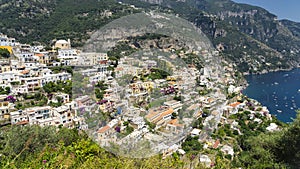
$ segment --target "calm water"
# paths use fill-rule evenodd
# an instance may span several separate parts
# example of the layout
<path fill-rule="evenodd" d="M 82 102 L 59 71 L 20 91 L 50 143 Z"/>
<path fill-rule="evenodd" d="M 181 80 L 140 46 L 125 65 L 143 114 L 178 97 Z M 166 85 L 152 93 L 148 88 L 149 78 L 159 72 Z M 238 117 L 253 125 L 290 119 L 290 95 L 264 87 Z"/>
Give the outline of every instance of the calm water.
<path fill-rule="evenodd" d="M 275 115 L 280 120 L 284 122 L 291 122 L 292 118 L 296 118 L 296 110 L 300 108 L 300 69 L 293 69 L 295 70 L 288 71 L 274 72 L 266 74 L 260 75 L 252 75 L 246 76 L 249 86 L 242 92 L 249 97 L 257 100 L 263 104 L 263 105 L 267 106 L 271 113 Z"/>

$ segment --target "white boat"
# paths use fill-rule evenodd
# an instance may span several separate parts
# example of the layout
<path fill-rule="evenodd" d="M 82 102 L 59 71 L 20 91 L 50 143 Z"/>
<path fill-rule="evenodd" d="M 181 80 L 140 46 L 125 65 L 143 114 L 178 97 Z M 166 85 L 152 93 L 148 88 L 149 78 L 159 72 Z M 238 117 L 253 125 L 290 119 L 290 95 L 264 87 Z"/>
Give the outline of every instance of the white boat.
<path fill-rule="evenodd" d="M 277 110 L 278 113 L 282 113 L 282 110 Z"/>

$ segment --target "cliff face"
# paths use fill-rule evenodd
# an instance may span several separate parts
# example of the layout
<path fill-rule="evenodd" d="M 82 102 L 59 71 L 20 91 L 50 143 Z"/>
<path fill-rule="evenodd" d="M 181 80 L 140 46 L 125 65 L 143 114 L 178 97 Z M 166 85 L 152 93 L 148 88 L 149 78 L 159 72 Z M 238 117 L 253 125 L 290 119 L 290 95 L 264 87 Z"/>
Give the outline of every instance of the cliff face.
<path fill-rule="evenodd" d="M 82 46 L 89 37 L 91 33 L 108 23 L 123 16 L 143 11 L 156 10 L 162 12 L 173 13 L 188 20 L 201 29 L 211 41 L 215 47 L 223 53 L 226 59 L 230 60 L 240 71 L 248 73 L 257 73 L 281 69 L 286 69 L 298 66 L 300 55 L 300 24 L 286 20 L 277 20 L 277 17 L 266 10 L 262 8 L 248 5 L 235 3 L 230 0 L 120 0 L 123 4 L 118 3 L 113 0 L 88 0 L 84 1 L 74 0 L 29 0 L 23 3 L 20 1 L 14 0 L 12 1 L 0 1 L 0 31 L 25 43 L 36 41 L 41 41 L 48 45 L 50 40 L 57 38 L 72 39 L 74 46 Z M 140 8 L 138 10 L 128 5 L 133 5 Z"/>
<path fill-rule="evenodd" d="M 163 0 L 141 0 L 147 3 L 156 4 L 166 8 L 171 9 L 176 13 L 192 22 L 202 30 L 211 40 L 216 48 L 222 51 L 227 58 L 235 63 L 238 69 L 244 72 L 254 73 L 258 73 L 281 69 L 286 69 L 297 66 L 300 56 L 300 41 L 299 37 L 300 33 L 300 24 L 285 20 L 280 22 L 275 15 L 262 8 L 244 4 L 239 4 L 229 0 L 183 0 L 179 1 Z"/>

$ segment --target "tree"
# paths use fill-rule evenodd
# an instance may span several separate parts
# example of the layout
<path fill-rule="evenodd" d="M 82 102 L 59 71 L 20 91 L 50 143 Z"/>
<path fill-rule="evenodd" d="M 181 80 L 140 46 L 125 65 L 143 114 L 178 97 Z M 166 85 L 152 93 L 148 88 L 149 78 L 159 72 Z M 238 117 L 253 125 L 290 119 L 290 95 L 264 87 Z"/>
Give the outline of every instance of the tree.
<path fill-rule="evenodd" d="M 8 49 L 2 48 L 0 48 L 0 57 L 9 58 L 10 56 L 10 51 L 9 53 Z"/>

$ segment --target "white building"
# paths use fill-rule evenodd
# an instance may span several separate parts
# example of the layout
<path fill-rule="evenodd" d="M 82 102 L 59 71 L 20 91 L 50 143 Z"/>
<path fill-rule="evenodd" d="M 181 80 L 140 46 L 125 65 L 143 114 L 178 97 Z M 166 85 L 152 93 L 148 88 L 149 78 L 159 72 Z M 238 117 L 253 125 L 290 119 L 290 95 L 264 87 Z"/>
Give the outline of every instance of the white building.
<path fill-rule="evenodd" d="M 29 77 L 27 78 L 21 78 L 21 83 L 22 85 L 26 85 L 28 89 L 28 91 L 32 92 L 37 90 L 41 88 L 39 87 L 42 87 L 40 81 L 41 83 L 40 79 L 41 81 L 41 77 Z"/>
<path fill-rule="evenodd" d="M 64 81 L 71 80 L 71 74 L 64 72 L 61 73 L 53 74 L 46 73 L 41 76 L 41 87 L 43 87 L 46 83 L 53 82 Z"/>
<path fill-rule="evenodd" d="M 15 53 L 15 56 L 18 58 L 19 62 L 25 63 L 28 62 L 37 62 L 37 60 L 34 56 L 34 53 L 28 52 L 24 53 Z"/>
<path fill-rule="evenodd" d="M 0 73 L 0 84 L 5 84 L 7 85 L 11 83 L 12 82 L 20 82 L 20 76 L 18 72 L 13 71 L 10 71 L 6 72 Z"/>
<path fill-rule="evenodd" d="M 88 65 L 92 66 L 93 65 L 97 65 L 106 64 L 108 59 L 108 57 L 106 53 L 97 53 L 93 52 L 95 53 L 81 53 L 80 55 L 80 59 L 78 61 L 78 65 Z"/>
<path fill-rule="evenodd" d="M 76 65 L 78 63 L 78 59 L 80 58 L 78 55 L 79 52 L 75 49 L 60 49 L 59 48 L 57 57 L 60 61 L 61 65 Z"/>
<path fill-rule="evenodd" d="M 10 38 L 6 35 L 0 33 L 0 46 L 15 46 L 19 44 L 20 43 L 16 42 L 15 38 Z"/>
<path fill-rule="evenodd" d="M 33 124 L 37 124 L 41 123 L 38 121 L 45 119 L 52 117 L 53 117 L 52 111 L 50 106 L 45 106 L 43 107 L 34 107 L 28 108 L 24 110 L 21 110 L 13 112 L 10 113 L 11 123 L 12 124 L 18 124 L 18 123 L 27 121 L 28 123 L 32 125 Z"/>

